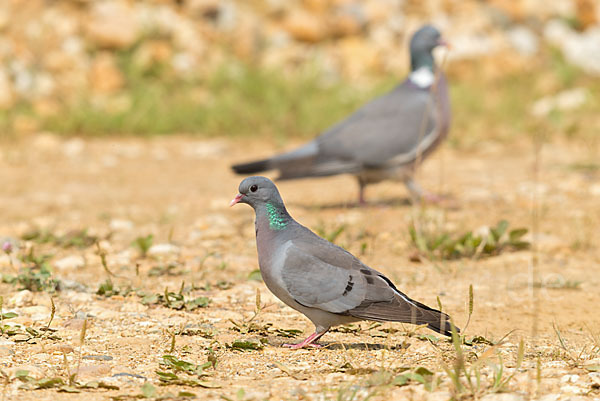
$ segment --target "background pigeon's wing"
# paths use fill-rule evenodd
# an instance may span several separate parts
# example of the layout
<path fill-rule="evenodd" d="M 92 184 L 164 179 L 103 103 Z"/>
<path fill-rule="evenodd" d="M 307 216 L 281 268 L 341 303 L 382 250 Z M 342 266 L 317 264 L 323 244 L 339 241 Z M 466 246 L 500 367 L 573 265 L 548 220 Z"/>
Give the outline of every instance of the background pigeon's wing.
<path fill-rule="evenodd" d="M 435 123 L 436 107 L 429 91 L 414 87 L 410 83 L 406 82 L 397 87 L 389 93 L 370 102 L 356 112 L 347 119 L 333 127 L 317 139 L 319 146 L 319 157 L 316 164 L 332 160 L 347 161 L 351 160 L 363 166 L 378 166 L 394 158 L 403 157 L 409 162 L 414 160 L 419 143 L 427 144 L 429 137 L 435 134 Z"/>
<path fill-rule="evenodd" d="M 400 165 L 413 163 L 419 155 L 423 156 L 438 143 L 447 130 L 449 115 L 445 108 L 448 104 L 445 80 L 442 75 L 436 89 L 441 105 L 436 104 L 432 90 L 418 88 L 407 80 L 389 92 L 371 101 L 309 143 L 295 150 L 263 160 L 232 166 L 237 173 L 253 173 L 269 169 L 278 169 L 280 173 L 279 179 L 288 179 L 315 176 L 324 176 L 347 173 L 358 173 L 365 169 Z M 438 108 L 442 108 L 442 116 L 438 119 Z"/>

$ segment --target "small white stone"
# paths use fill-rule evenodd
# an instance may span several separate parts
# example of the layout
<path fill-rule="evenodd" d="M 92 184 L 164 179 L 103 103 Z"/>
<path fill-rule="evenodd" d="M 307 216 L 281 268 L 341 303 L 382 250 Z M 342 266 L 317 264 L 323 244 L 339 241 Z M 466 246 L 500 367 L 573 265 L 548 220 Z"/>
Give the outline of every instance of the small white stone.
<path fill-rule="evenodd" d="M 548 96 L 540 99 L 535 102 L 532 107 L 531 110 L 532 115 L 539 117 L 543 117 L 555 110 L 562 111 L 574 110 L 582 106 L 587 101 L 587 91 L 583 88 L 574 88 L 560 92 L 553 96 Z"/>
<path fill-rule="evenodd" d="M 148 251 L 148 255 L 153 256 L 162 256 L 174 254 L 178 254 L 180 250 L 181 249 L 177 246 L 172 244 L 166 243 L 164 243 L 160 244 L 152 245 Z"/>
<path fill-rule="evenodd" d="M 560 394 L 548 394 L 543 396 L 538 400 L 541 401 L 556 401 L 560 398 Z"/>
<path fill-rule="evenodd" d="M 583 394 L 586 390 L 582 388 L 572 385 L 565 385 L 560 388 L 561 392 L 564 393 L 579 394 Z"/>
<path fill-rule="evenodd" d="M 16 307 L 20 307 L 31 304 L 33 300 L 33 294 L 31 291 L 27 290 L 22 290 L 17 293 L 10 298 L 8 303 L 15 306 Z"/>
<path fill-rule="evenodd" d="M 214 158 L 220 156 L 225 152 L 226 148 L 225 142 L 217 141 L 205 141 L 187 144 L 186 144 L 184 148 L 182 149 L 184 154 L 188 157 L 197 159 L 201 159 Z"/>
<path fill-rule="evenodd" d="M 109 264 L 113 266 L 122 266 L 130 264 L 131 261 L 133 257 L 133 253 L 131 250 L 127 249 L 115 254 L 109 255 L 108 258 Z"/>
<path fill-rule="evenodd" d="M 85 260 L 82 256 L 76 255 L 72 255 L 61 259 L 53 263 L 53 266 L 60 270 L 69 270 L 74 269 L 81 268 L 85 266 Z"/>
<path fill-rule="evenodd" d="M 514 393 L 495 393 L 491 394 L 488 394 L 481 398 L 481 401 L 524 401 L 524 399 L 521 395 Z"/>
<path fill-rule="evenodd" d="M 600 196 L 600 184 L 592 184 L 591 186 L 590 184 L 589 190 L 590 194 L 596 196 Z"/>
<path fill-rule="evenodd" d="M 109 224 L 109 228 L 113 231 L 129 231 L 133 229 L 134 225 L 131 221 L 123 219 L 112 219 Z"/>
<path fill-rule="evenodd" d="M 518 26 L 511 29 L 507 32 L 507 37 L 513 47 L 520 53 L 525 56 L 531 56 L 537 53 L 539 47 L 538 40 L 537 36 L 529 29 L 523 26 Z"/>
<path fill-rule="evenodd" d="M 573 374 L 567 374 L 562 377 L 561 380 L 562 383 L 576 383 L 579 379 L 579 375 Z"/>
<path fill-rule="evenodd" d="M 83 140 L 79 138 L 75 138 L 70 140 L 69 140 L 62 145 L 62 149 L 65 156 L 72 158 L 79 156 L 84 150 L 85 144 Z"/>

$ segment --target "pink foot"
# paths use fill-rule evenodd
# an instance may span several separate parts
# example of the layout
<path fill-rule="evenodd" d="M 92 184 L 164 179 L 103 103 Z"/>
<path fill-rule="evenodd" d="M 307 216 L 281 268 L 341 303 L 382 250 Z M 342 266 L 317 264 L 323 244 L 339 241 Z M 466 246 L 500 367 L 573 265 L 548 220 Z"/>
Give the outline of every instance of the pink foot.
<path fill-rule="evenodd" d="M 319 344 L 315 343 L 304 344 L 304 342 L 296 344 L 284 344 L 281 346 L 285 348 L 296 349 L 301 349 L 307 347 L 315 348 L 319 348 L 323 347 Z"/>
<path fill-rule="evenodd" d="M 434 193 L 427 192 L 423 195 L 423 199 L 428 203 L 432 203 L 435 204 L 440 203 L 446 199 L 443 195 L 439 195 Z"/>
<path fill-rule="evenodd" d="M 313 342 L 317 340 L 317 339 L 321 337 L 321 336 L 326 333 L 319 333 L 315 332 L 303 341 L 301 343 L 295 344 L 284 344 L 281 346 L 288 348 L 295 349 L 299 349 L 307 347 L 318 348 L 322 346 Z"/>

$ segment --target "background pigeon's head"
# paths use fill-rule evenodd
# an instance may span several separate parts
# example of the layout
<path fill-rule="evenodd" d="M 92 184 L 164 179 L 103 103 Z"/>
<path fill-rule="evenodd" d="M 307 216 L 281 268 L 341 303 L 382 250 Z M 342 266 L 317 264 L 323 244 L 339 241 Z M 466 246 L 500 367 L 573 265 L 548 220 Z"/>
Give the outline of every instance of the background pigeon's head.
<path fill-rule="evenodd" d="M 231 201 L 230 206 L 232 206 L 238 203 L 246 203 L 255 208 L 262 203 L 273 202 L 282 203 L 282 201 L 278 191 L 274 183 L 268 178 L 260 176 L 253 176 L 245 179 L 240 183 L 238 190 L 239 190 L 239 194 Z"/>
<path fill-rule="evenodd" d="M 442 40 L 440 32 L 434 27 L 430 25 L 425 25 L 414 33 L 410 42 L 410 49 L 411 53 L 420 52 L 430 52 L 436 47 L 445 43 Z"/>

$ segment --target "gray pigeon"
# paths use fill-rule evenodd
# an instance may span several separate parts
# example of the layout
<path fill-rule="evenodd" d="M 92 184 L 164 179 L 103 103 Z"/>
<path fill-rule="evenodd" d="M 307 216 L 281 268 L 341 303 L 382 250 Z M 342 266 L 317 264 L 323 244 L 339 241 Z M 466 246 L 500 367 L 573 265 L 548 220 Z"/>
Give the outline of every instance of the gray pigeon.
<path fill-rule="evenodd" d="M 245 202 L 255 209 L 255 229 L 260 270 L 264 281 L 271 292 L 287 305 L 308 317 L 316 327 L 315 333 L 299 344 L 283 345 L 291 348 L 318 347 L 314 342 L 322 336 L 333 326 L 362 320 L 383 321 L 395 321 L 423 325 L 444 335 L 451 336 L 450 319 L 448 315 L 409 298 L 397 289 L 387 277 L 364 264 L 350 253 L 320 237 L 294 220 L 288 213 L 281 197 L 274 183 L 266 177 L 255 176 L 244 179 L 239 186 L 239 193 L 231 202 L 230 206 Z"/>
<path fill-rule="evenodd" d="M 390 179 L 403 181 L 413 196 L 418 199 L 435 196 L 426 194 L 413 179 L 415 167 L 436 148 L 447 135 L 450 122 L 450 106 L 447 83 L 443 73 L 436 71 L 432 50 L 439 45 L 445 45 L 437 29 L 426 24 L 414 34 L 410 42 L 411 72 L 407 79 L 392 90 L 366 104 L 344 120 L 338 123 L 312 141 L 298 149 L 263 160 L 234 165 L 233 170 L 239 174 L 250 174 L 273 169 L 280 170 L 279 179 L 293 179 L 307 177 L 329 176 L 348 173 L 356 176 L 360 187 L 359 203 L 364 204 L 364 187 L 368 184 Z M 436 83 L 436 72 L 439 77 Z"/>

